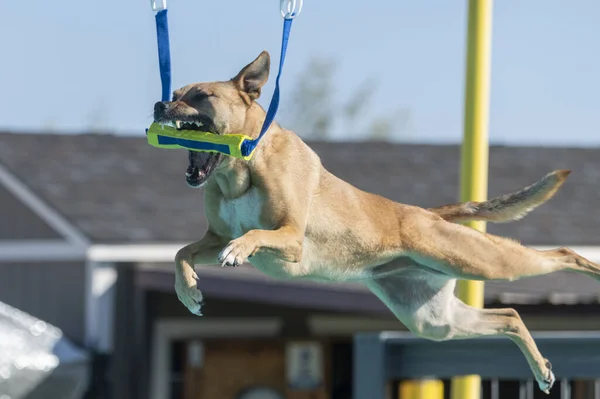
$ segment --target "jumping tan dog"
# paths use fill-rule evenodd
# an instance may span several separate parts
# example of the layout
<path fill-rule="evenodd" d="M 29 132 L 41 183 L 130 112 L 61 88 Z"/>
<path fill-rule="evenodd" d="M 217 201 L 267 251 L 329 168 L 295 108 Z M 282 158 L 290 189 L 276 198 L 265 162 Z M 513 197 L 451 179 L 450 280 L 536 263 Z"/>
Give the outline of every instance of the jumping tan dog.
<path fill-rule="evenodd" d="M 179 299 L 193 314 L 200 314 L 202 295 L 197 286 L 196 265 L 238 266 L 247 261 L 263 272 L 273 277 L 331 281 L 356 281 L 364 283 L 416 335 L 436 341 L 491 335 L 505 335 L 517 344 L 526 358 L 542 391 L 548 393 L 555 380 L 550 362 L 543 357 L 515 309 L 479 309 L 468 306 L 454 296 L 455 279 L 490 280 L 512 280 L 566 269 L 599 278 L 600 267 L 566 248 L 544 251 L 527 248 L 512 240 L 483 233 L 453 222 L 476 220 L 506 222 L 519 219 L 554 195 L 569 173 L 566 169 L 554 171 L 527 188 L 481 203 L 463 203 L 428 209 L 405 205 L 358 189 L 325 170 L 316 154 L 293 132 L 273 124 L 261 142 L 251 160 L 246 161 L 210 153 L 195 153 L 195 162 L 200 168 L 200 182 L 205 188 L 205 211 L 210 227 L 203 238 L 181 249 L 176 256 L 176 291 Z M 175 91 L 173 101 L 155 104 L 155 122 L 176 122 L 180 128 L 207 130 L 217 134 L 243 134 L 256 138 L 266 114 L 255 101 L 268 78 L 270 65 L 269 53 L 264 52 L 229 81 L 192 84 Z"/>

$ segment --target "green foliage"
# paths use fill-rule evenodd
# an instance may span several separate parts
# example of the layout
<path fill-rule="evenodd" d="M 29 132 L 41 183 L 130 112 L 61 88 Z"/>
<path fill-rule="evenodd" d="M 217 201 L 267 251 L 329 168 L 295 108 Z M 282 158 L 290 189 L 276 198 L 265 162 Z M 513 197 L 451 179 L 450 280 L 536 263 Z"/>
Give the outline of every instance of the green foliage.
<path fill-rule="evenodd" d="M 390 115 L 379 116 L 369 119 L 366 116 L 378 86 L 378 81 L 374 78 L 367 78 L 355 88 L 347 99 L 341 99 L 336 89 L 335 80 L 337 69 L 337 64 L 333 59 L 316 57 L 311 59 L 297 78 L 294 87 L 290 90 L 289 99 L 282 111 L 282 120 L 285 126 L 290 128 L 303 138 L 324 140 L 331 139 L 335 131 L 349 132 L 346 137 L 361 140 L 371 140 L 388 141 L 398 139 L 405 135 L 409 127 L 411 117 L 409 109 L 400 109 Z"/>

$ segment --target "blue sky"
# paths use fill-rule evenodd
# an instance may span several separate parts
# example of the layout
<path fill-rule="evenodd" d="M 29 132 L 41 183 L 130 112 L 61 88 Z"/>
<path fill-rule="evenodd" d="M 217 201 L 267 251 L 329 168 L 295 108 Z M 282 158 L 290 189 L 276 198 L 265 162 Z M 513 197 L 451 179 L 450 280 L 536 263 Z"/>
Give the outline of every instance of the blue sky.
<path fill-rule="evenodd" d="M 160 96 L 154 20 L 148 0 L 113 1 L 65 0 L 58 2 L 35 0 L 3 1 L 4 20 L 0 27 L 2 58 L 0 65 L 0 128 L 18 131 L 38 131 L 83 132 L 91 128 L 124 134 L 141 134 L 151 120 L 152 105 Z M 352 1 L 305 0 L 303 12 L 294 23 L 282 85 L 284 99 L 295 78 L 312 56 L 334 56 L 340 64 L 336 82 L 340 96 L 346 96 L 363 80 L 375 75 L 381 81 L 371 111 L 365 118 L 403 108 L 411 109 L 410 141 L 459 142 L 462 136 L 463 94 L 466 18 L 466 1 L 402 1 L 394 0 Z M 491 142 L 554 145 L 600 145 L 600 0 L 496 0 L 494 10 L 490 138 Z M 265 48 L 278 59 L 282 23 L 277 0 L 169 0 L 174 88 L 191 82 L 228 79 Z M 270 82 L 260 103 L 267 105 L 273 86 Z"/>

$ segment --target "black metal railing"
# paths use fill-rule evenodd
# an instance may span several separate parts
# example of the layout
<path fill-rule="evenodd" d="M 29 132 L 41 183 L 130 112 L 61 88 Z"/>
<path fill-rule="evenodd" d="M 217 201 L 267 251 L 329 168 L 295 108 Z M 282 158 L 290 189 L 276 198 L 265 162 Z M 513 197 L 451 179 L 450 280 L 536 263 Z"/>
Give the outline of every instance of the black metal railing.
<path fill-rule="evenodd" d="M 590 387 L 584 395 L 578 394 L 578 398 L 600 399 L 600 332 L 587 332 L 538 332 L 532 334 L 542 354 L 551 361 L 557 380 L 549 396 L 539 391 L 528 364 L 516 345 L 506 337 L 488 337 L 465 340 L 434 342 L 419 338 L 407 332 L 360 333 L 355 335 L 354 342 L 353 399 L 389 399 L 389 382 L 410 379 L 428 378 L 449 379 L 456 375 L 479 374 L 486 383 L 486 392 L 481 394 L 484 399 L 506 399 L 507 395 L 500 394 L 503 381 L 518 382 L 518 394 L 511 395 L 510 399 L 535 399 L 543 397 L 550 399 L 572 399 L 572 381 L 587 381 Z"/>

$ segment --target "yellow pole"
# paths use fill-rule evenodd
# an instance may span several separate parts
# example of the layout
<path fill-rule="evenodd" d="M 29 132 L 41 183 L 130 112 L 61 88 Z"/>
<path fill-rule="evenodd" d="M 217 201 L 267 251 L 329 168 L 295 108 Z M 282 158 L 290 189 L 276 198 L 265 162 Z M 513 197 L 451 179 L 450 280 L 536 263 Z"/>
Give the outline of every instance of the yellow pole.
<path fill-rule="evenodd" d="M 461 201 L 484 201 L 487 197 L 488 163 L 488 131 L 489 111 L 492 15 L 493 0 L 468 0 L 468 22 L 467 45 L 466 79 L 464 115 L 464 134 L 461 158 Z M 480 399 L 481 381 L 479 375 L 455 377 L 452 381 L 451 394 L 451 399 Z M 483 294 L 484 286 L 483 282 L 473 281 L 459 281 L 457 293 L 460 299 L 469 305 L 477 307 L 483 307 Z M 470 222 L 465 225 L 485 232 L 485 222 Z"/>
<path fill-rule="evenodd" d="M 399 399 L 442 399 L 444 394 L 444 383 L 440 380 L 435 380 L 424 379 L 420 380 L 402 381 L 399 387 Z"/>

